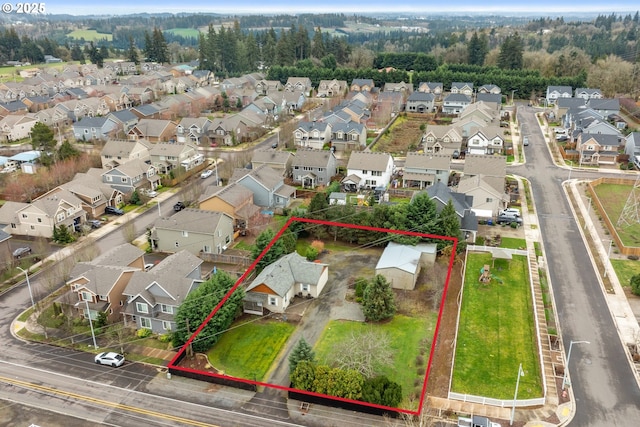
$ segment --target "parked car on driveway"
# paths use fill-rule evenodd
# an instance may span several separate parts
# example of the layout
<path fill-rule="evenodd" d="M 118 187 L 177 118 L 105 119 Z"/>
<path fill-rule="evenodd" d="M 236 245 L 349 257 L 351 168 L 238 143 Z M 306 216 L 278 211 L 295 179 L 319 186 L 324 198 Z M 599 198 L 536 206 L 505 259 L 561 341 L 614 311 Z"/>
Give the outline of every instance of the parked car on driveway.
<path fill-rule="evenodd" d="M 119 215 L 123 215 L 124 213 L 125 212 L 121 209 L 109 206 L 108 205 L 105 209 L 105 213 L 110 214 Z"/>
<path fill-rule="evenodd" d="M 211 170 L 206 170 L 201 173 L 201 178 L 204 179 L 208 178 L 209 177 L 213 174 L 213 171 Z"/>
<path fill-rule="evenodd" d="M 500 211 L 499 212 L 499 216 L 519 217 L 521 216 L 521 213 L 519 209 L 515 208 L 507 208 Z"/>
<path fill-rule="evenodd" d="M 95 356 L 95 363 L 104 365 L 108 365 L 114 367 L 118 367 L 122 365 L 125 361 L 124 356 L 118 353 L 112 352 L 104 352 Z"/>
<path fill-rule="evenodd" d="M 186 205 L 182 202 L 180 201 L 173 205 L 174 211 L 178 212 L 186 208 Z"/>
<path fill-rule="evenodd" d="M 22 247 L 18 248 L 13 251 L 13 256 L 18 259 L 25 255 L 31 254 L 32 250 L 30 247 L 26 246 L 27 247 Z"/>
<path fill-rule="evenodd" d="M 99 220 L 90 220 L 86 222 L 91 228 L 95 229 L 100 228 L 102 224 L 101 223 Z"/>
<path fill-rule="evenodd" d="M 522 218 L 518 217 L 510 216 L 502 216 L 502 215 L 497 217 L 496 224 L 500 225 L 505 224 L 509 224 L 516 223 L 519 227 L 523 222 Z"/>

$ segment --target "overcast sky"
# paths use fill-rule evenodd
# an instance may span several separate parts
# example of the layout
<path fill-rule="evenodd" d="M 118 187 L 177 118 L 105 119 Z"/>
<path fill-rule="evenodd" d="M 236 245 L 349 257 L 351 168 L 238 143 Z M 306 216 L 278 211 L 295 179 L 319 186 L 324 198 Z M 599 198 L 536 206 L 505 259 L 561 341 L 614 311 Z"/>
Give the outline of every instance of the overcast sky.
<path fill-rule="evenodd" d="M 323 13 L 343 12 L 347 13 L 391 11 L 423 13 L 428 14 L 429 12 L 478 13 L 482 12 L 512 15 L 519 12 L 536 13 L 545 16 L 572 13 L 589 13 L 634 12 L 640 9 L 639 0 L 614 0 L 610 2 L 591 0 L 532 0 L 521 2 L 510 0 L 458 0 L 450 2 L 439 0 L 354 0 L 236 0 L 188 0 L 184 1 L 172 0 L 50 0 L 44 2 L 47 13 L 56 14 L 66 13 L 75 15 L 96 14 L 125 14 L 143 12 L 165 12 L 176 13 L 183 12 L 236 13 L 240 14 L 277 13 L 285 12 L 291 14 L 306 12 Z"/>

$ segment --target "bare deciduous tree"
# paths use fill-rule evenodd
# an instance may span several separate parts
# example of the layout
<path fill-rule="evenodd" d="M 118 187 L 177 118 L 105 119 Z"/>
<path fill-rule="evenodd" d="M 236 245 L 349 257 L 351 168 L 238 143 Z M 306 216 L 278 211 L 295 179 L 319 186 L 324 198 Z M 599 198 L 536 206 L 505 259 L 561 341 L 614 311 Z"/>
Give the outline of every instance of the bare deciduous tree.
<path fill-rule="evenodd" d="M 129 220 L 129 221 L 125 222 L 122 227 L 122 234 L 126 242 L 131 243 L 134 241 L 137 236 L 135 227 L 135 223 L 133 221 Z"/>
<path fill-rule="evenodd" d="M 358 371 L 367 378 L 371 378 L 380 372 L 381 368 L 393 365 L 393 353 L 390 348 L 390 342 L 389 337 L 385 334 L 372 329 L 360 334 L 352 333 L 350 337 L 342 342 L 334 348 L 333 362 L 339 369 L 352 369 Z"/>

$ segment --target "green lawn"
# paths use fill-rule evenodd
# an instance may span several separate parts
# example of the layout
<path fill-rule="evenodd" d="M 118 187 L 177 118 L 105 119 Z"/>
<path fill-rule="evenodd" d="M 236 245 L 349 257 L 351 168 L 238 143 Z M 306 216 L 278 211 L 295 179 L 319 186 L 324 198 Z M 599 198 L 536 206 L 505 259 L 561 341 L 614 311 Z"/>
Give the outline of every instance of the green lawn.
<path fill-rule="evenodd" d="M 511 249 L 526 249 L 526 241 L 525 239 L 506 237 L 502 237 L 501 239 L 501 243 L 500 247 Z"/>
<path fill-rule="evenodd" d="M 108 41 L 112 41 L 112 34 L 104 33 L 99 33 L 95 30 L 75 30 L 67 34 L 67 37 L 76 39 L 78 40 L 83 39 L 88 42 L 91 41 L 97 41 L 105 39 Z"/>
<path fill-rule="evenodd" d="M 331 364 L 332 348 L 339 342 L 346 340 L 353 332 L 360 333 L 370 328 L 374 328 L 388 335 L 395 355 L 394 366 L 383 370 L 380 374 L 386 375 L 389 379 L 398 383 L 402 386 L 403 395 L 405 399 L 414 389 L 414 383 L 417 378 L 421 387 L 424 374 L 418 375 L 417 371 L 416 360 L 420 353 L 420 341 L 427 339 L 429 343 L 423 356 L 425 369 L 428 362 L 430 347 L 438 315 L 434 313 L 428 318 L 415 318 L 397 314 L 390 322 L 379 324 L 373 324 L 340 320 L 333 320 L 329 322 L 315 346 L 316 360 L 322 363 Z"/>
<path fill-rule="evenodd" d="M 267 372 L 285 344 L 295 327 L 289 323 L 271 320 L 254 320 L 243 323 L 234 323 L 229 331 L 224 333 L 218 342 L 207 354 L 211 363 L 216 369 L 224 371 L 228 375 L 240 378 L 263 381 Z"/>
<path fill-rule="evenodd" d="M 331 238 L 326 240 L 321 240 L 324 244 L 324 249 L 329 251 L 336 252 L 352 251 L 357 249 L 357 246 L 348 244 L 338 241 L 334 242 Z M 307 249 L 315 239 L 311 238 L 298 238 L 296 244 L 296 250 L 301 256 L 306 256 Z"/>
<path fill-rule="evenodd" d="M 638 261 L 627 260 L 611 259 L 611 263 L 622 286 L 630 286 L 630 281 L 631 277 L 635 275 L 640 274 L 640 262 Z"/>
<path fill-rule="evenodd" d="M 519 363 L 522 363 L 525 376 L 521 378 L 518 397 L 522 399 L 541 397 L 543 392 L 536 342 L 536 335 L 528 273 L 527 258 L 523 256 L 514 256 L 510 262 L 505 260 L 496 260 L 492 272 L 495 277 L 489 284 L 480 284 L 478 280 L 481 268 L 486 264 L 492 265 L 491 253 L 470 253 L 468 257 L 453 372 L 452 391 L 501 399 L 512 399 Z"/>
<path fill-rule="evenodd" d="M 598 198 L 604 207 L 611 222 L 616 225 L 619 218 L 622 212 L 632 188 L 630 185 L 606 184 L 601 184 L 594 187 Z M 620 238 L 625 245 L 633 247 L 640 246 L 640 224 L 636 223 L 628 226 L 618 227 L 616 226 L 616 230 Z"/>
<path fill-rule="evenodd" d="M 197 39 L 199 36 L 200 32 L 198 29 L 188 28 L 172 28 L 174 29 L 169 29 L 164 31 L 164 32 L 171 33 L 175 35 L 178 35 L 187 38 L 193 38 Z"/>

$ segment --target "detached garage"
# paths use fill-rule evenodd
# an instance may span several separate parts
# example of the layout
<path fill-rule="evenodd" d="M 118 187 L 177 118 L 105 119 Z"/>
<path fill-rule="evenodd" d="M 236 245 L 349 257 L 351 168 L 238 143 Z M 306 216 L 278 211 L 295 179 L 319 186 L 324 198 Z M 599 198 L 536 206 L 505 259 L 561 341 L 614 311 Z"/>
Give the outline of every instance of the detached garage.
<path fill-rule="evenodd" d="M 416 282 L 422 268 L 431 266 L 435 263 L 437 248 L 437 244 L 419 244 L 415 246 L 405 245 L 390 242 L 385 249 L 376 266 L 376 274 L 380 274 L 386 278 L 394 289 L 414 290 Z"/>

